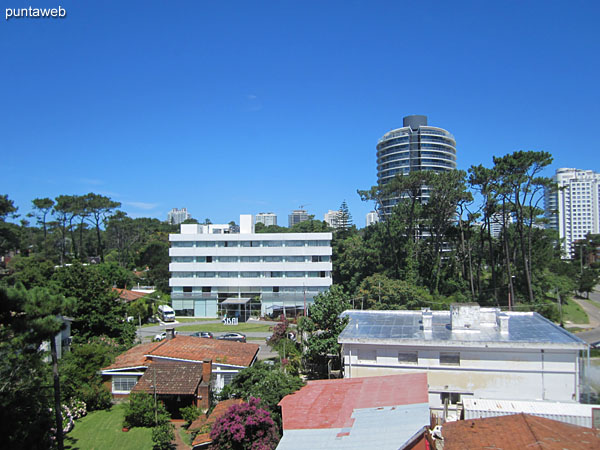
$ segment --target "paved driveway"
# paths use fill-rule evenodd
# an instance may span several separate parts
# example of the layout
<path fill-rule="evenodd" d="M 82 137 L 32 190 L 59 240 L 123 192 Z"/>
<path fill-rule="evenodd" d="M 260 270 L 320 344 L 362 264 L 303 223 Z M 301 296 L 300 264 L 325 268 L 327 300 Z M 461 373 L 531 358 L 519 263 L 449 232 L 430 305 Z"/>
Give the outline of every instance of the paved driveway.
<path fill-rule="evenodd" d="M 600 305 L 600 291 L 596 290 L 590 294 L 590 300 L 592 300 L 596 303 L 580 299 L 574 299 L 585 311 L 587 313 L 590 320 L 590 324 L 594 328 L 577 333 L 577 336 L 586 342 L 591 343 L 600 341 L 600 308 L 596 305 Z"/>

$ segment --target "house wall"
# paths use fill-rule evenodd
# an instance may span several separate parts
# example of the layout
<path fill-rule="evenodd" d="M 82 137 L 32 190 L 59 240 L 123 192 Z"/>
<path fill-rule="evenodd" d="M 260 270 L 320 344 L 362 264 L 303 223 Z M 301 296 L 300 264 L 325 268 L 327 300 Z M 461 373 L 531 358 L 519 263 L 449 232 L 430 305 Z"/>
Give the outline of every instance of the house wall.
<path fill-rule="evenodd" d="M 428 375 L 430 404 L 432 408 L 443 408 L 442 393 L 455 393 L 481 398 L 525 400 L 542 400 L 570 402 L 579 400 L 579 391 L 578 352 L 574 350 L 545 350 L 521 348 L 483 349 L 459 347 L 442 349 L 428 347 L 383 345 L 343 344 L 344 376 L 348 378 L 368 376 L 376 376 L 426 371 Z M 460 354 L 460 363 L 456 365 L 440 365 L 440 352 Z M 418 353 L 418 360 L 413 363 L 399 362 L 399 353 L 414 353 Z"/>

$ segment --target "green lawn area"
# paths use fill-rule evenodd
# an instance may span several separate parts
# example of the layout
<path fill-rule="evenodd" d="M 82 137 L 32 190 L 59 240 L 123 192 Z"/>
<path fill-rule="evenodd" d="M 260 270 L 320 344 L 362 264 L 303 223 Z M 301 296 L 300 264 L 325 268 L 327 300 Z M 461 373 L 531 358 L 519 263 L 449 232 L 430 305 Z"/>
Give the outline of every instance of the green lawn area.
<path fill-rule="evenodd" d="M 564 302 L 562 306 L 563 317 L 563 321 L 568 321 L 575 324 L 589 324 L 589 318 L 585 312 L 574 300 L 569 300 Z"/>
<path fill-rule="evenodd" d="M 221 332 L 269 332 L 272 325 L 257 323 L 240 323 L 236 326 L 230 325 L 225 325 L 221 323 L 216 324 L 212 323 L 213 324 L 183 326 L 177 327 L 177 331 L 198 331 Z"/>
<path fill-rule="evenodd" d="M 78 450 L 102 450 L 106 449 L 135 450 L 152 449 L 151 428 L 134 428 L 127 432 L 122 432 L 122 426 L 125 404 L 113 406 L 110 411 L 95 411 L 80 419 L 75 422 L 75 426 L 71 432 L 65 436 L 65 449 Z"/>
<path fill-rule="evenodd" d="M 181 323 L 192 322 L 196 322 L 211 321 L 220 320 L 217 318 L 199 318 L 181 317 L 177 317 L 176 320 Z"/>

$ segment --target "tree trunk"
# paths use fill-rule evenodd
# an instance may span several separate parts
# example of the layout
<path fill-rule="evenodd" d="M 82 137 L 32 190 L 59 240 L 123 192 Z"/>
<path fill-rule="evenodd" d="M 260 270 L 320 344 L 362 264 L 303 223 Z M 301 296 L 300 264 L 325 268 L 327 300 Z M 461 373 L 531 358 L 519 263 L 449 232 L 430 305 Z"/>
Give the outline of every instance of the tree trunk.
<path fill-rule="evenodd" d="M 60 385 L 58 367 L 57 348 L 55 338 L 53 335 L 50 339 L 53 378 L 54 384 L 54 403 L 56 426 L 56 437 L 58 448 L 60 450 L 64 450 L 63 433 L 63 423 L 61 407 Z"/>

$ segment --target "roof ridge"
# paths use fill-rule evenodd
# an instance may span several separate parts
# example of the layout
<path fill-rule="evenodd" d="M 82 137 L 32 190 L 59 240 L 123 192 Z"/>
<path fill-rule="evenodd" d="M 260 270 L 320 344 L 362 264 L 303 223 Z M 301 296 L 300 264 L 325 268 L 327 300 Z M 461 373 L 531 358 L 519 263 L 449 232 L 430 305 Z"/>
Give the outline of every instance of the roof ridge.
<path fill-rule="evenodd" d="M 538 438 L 538 437 L 532 428 L 530 423 L 529 422 L 528 417 L 529 419 L 529 415 L 524 413 L 520 413 L 520 415 L 524 421 L 526 426 L 526 429 L 530 432 L 533 437 L 535 441 L 535 445 L 541 450 L 543 450 L 543 447 L 540 442 L 541 442 Z M 528 445 L 529 448 L 532 445 Z"/>

